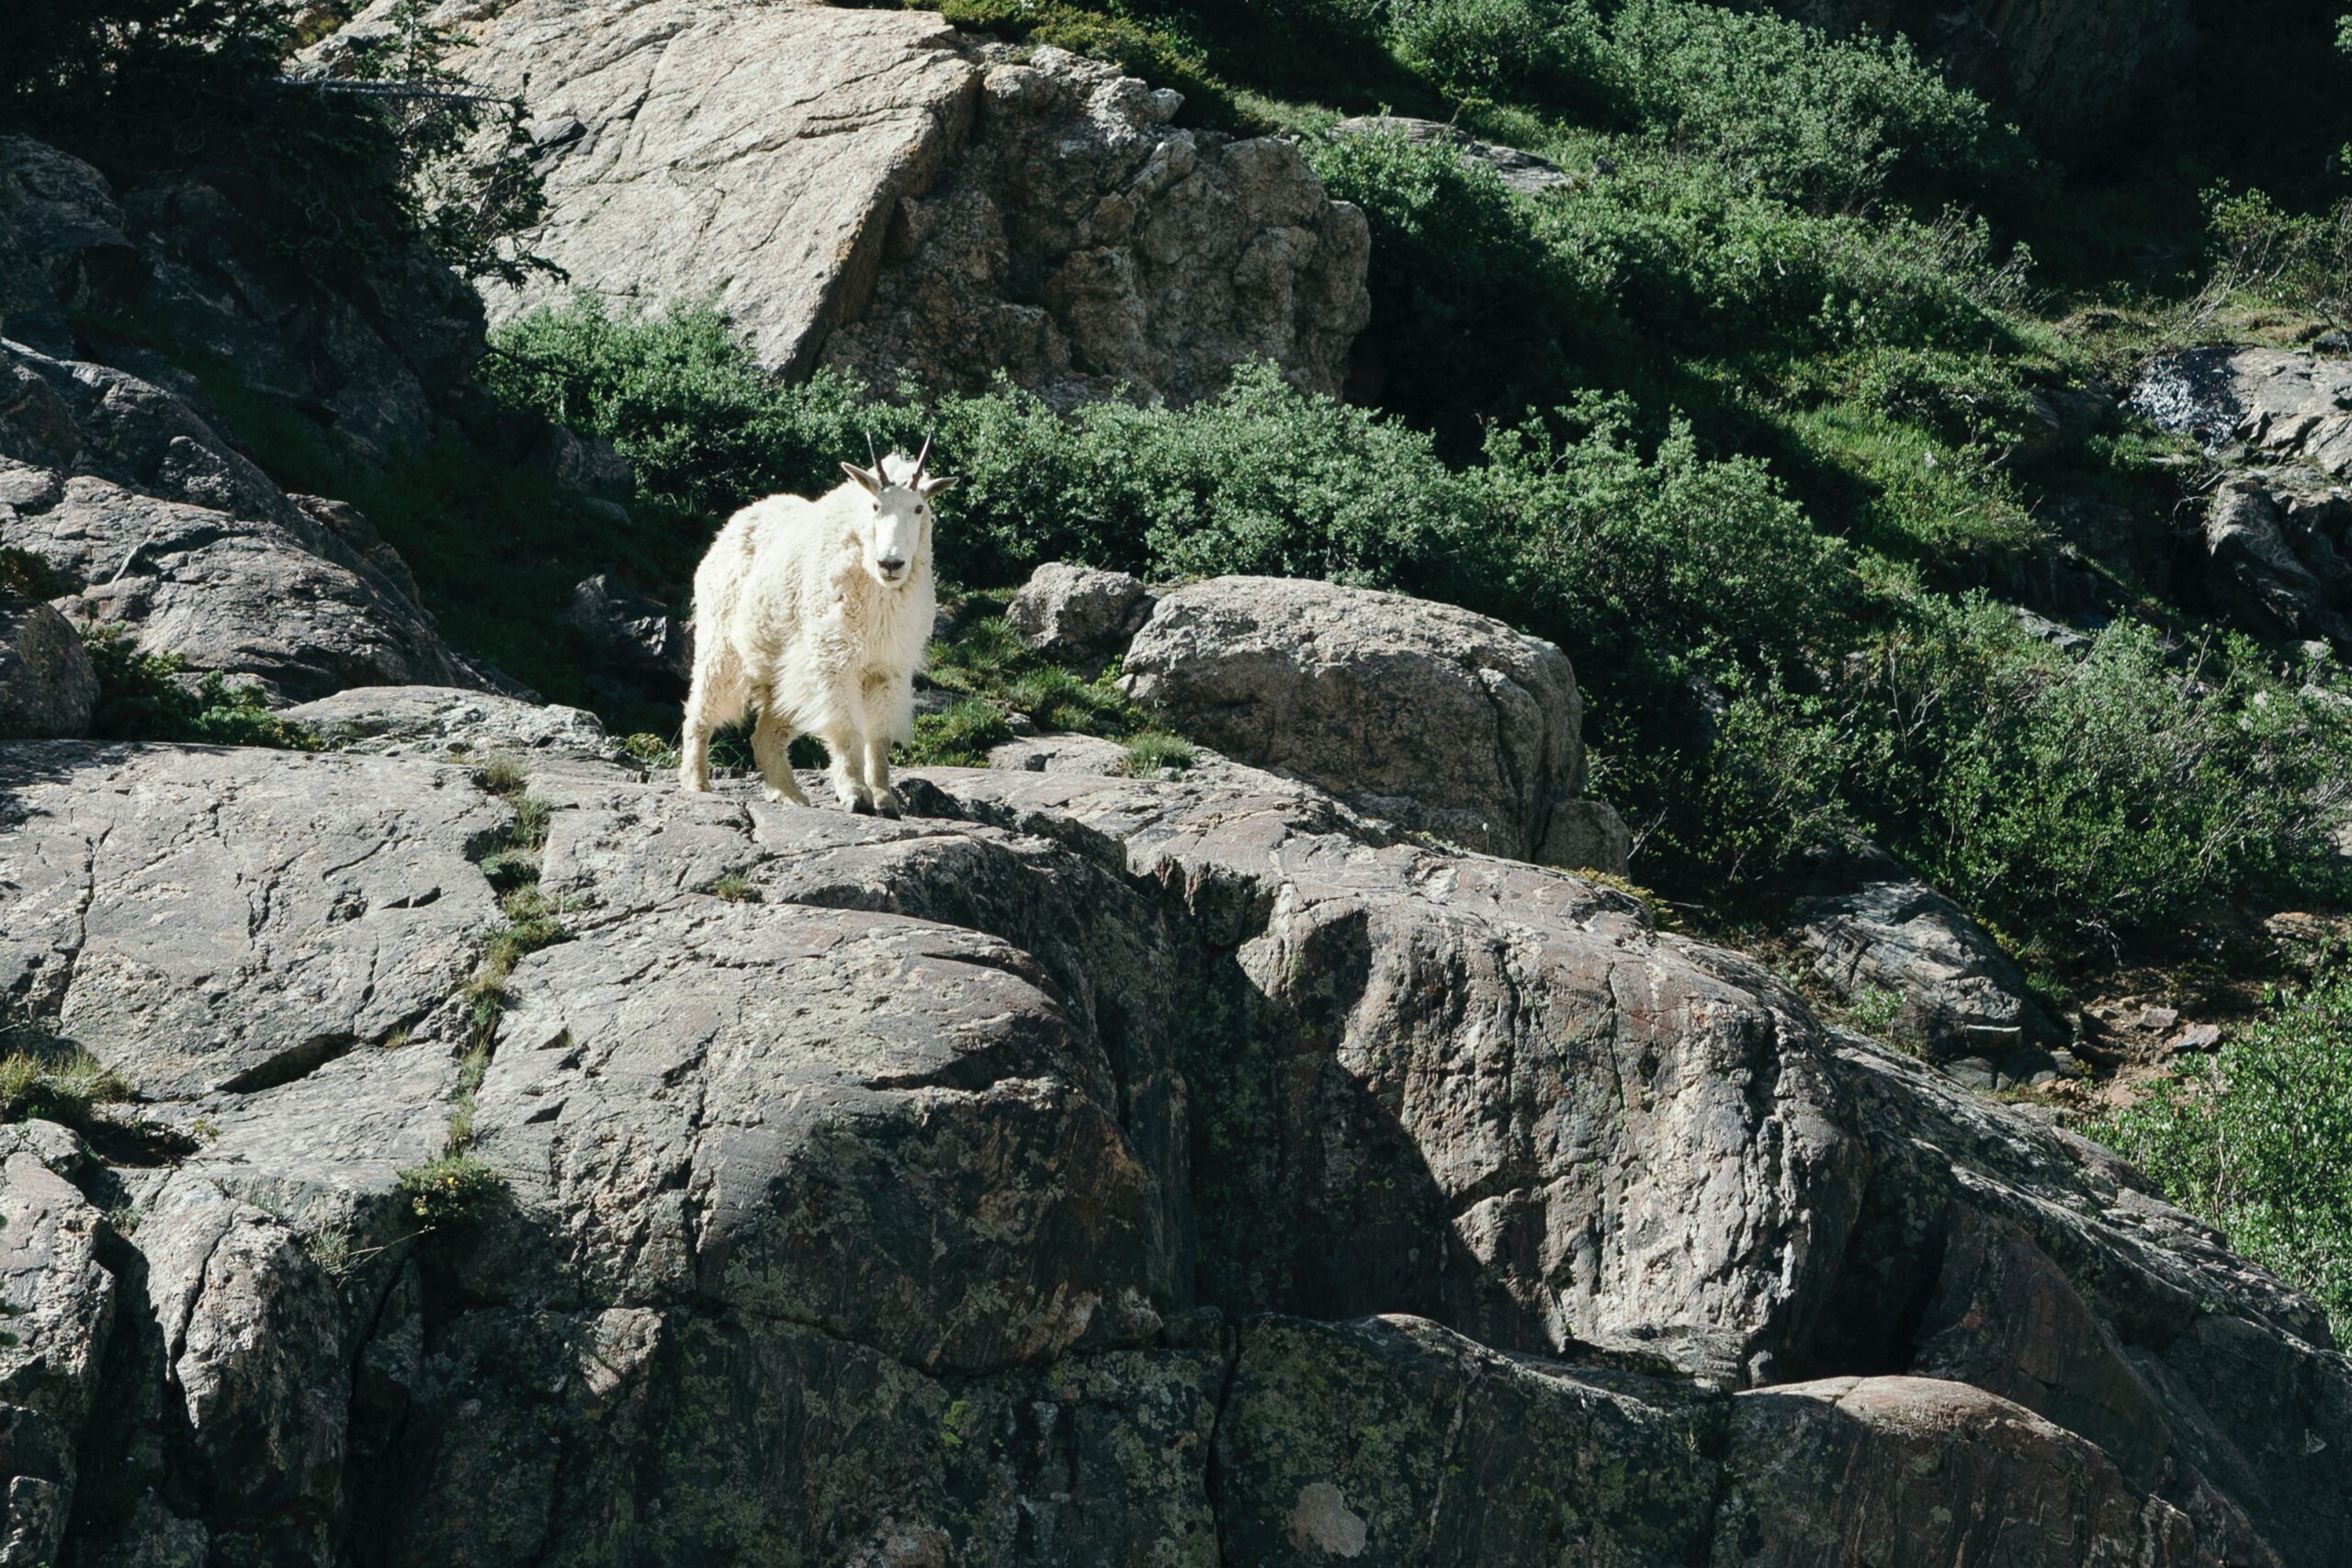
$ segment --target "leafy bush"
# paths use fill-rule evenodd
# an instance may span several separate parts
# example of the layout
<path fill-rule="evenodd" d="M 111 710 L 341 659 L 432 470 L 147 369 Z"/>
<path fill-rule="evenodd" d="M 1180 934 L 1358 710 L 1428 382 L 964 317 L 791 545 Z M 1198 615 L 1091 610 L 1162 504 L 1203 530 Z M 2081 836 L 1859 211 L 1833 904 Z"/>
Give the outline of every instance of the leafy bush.
<path fill-rule="evenodd" d="M 1774 668 L 1794 660 L 1856 606 L 1844 547 L 1818 532 L 1762 466 L 1747 458 L 1707 460 L 1688 424 L 1678 421 L 1646 458 L 1629 432 L 1629 408 L 1622 399 L 1589 397 L 1546 422 L 1532 420 L 1489 436 L 1485 468 L 1476 471 L 1478 506 L 1461 530 L 1468 578 L 1454 590 L 1464 600 L 1536 626 L 1572 649 L 1603 653 L 1603 666 L 1649 660 L 1681 673 L 1737 661 Z"/>
<path fill-rule="evenodd" d="M 1606 71 L 1600 25 L 1589 4 L 1580 0 L 1396 0 L 1392 39 L 1403 59 L 1453 97 L 1515 100 L 1589 98 Z"/>
<path fill-rule="evenodd" d="M 45 600 L 58 596 L 65 591 L 66 584 L 45 558 L 34 553 L 11 547 L 0 547 L 0 599 Z"/>
<path fill-rule="evenodd" d="M 2352 972 L 2339 966 L 2301 988 L 2269 994 L 2257 1019 L 2228 1040 L 2217 1055 L 2185 1076 L 2158 1082 L 2141 1103 L 2107 1117 L 2090 1131 L 2142 1168 L 2168 1197 L 2227 1231 L 2233 1247 L 2319 1300 L 2340 1343 L 2352 1337 Z"/>
<path fill-rule="evenodd" d="M 1765 190 L 1819 210 L 1848 209 L 1875 197 L 1896 183 L 1980 182 L 2019 166 L 2026 156 L 2016 132 L 1995 126 L 1982 99 L 1951 84 L 1899 38 L 1890 42 L 1865 32 L 1840 40 L 1779 16 L 1679 0 L 1628 0 L 1610 20 L 1604 69 L 1623 114 L 1648 135 L 1704 152 Z"/>
<path fill-rule="evenodd" d="M 2318 212 L 2298 213 L 2286 210 L 2259 190 L 2235 192 L 2218 186 L 2206 193 L 2211 238 L 2220 258 L 2211 291 L 2218 297 L 2242 291 L 2260 299 L 2291 306 L 2341 331 L 2352 326 L 2352 198 L 2340 199 Z"/>
<path fill-rule="evenodd" d="M 467 151 L 493 107 L 448 91 L 465 85 L 439 64 L 459 38 L 427 23 L 423 0 L 401 0 L 387 43 L 358 51 L 358 73 L 383 83 L 392 77 L 423 90 L 359 96 L 280 80 L 286 61 L 319 12 L 284 0 L 18 0 L 0 11 L 0 130 L 18 130 L 58 144 L 114 174 L 152 177 L 157 170 L 195 170 L 273 231 L 281 251 L 314 276 L 334 283 L 352 264 L 421 243 L 470 276 L 517 277 L 548 265 L 514 249 L 514 239 L 540 218 L 544 204 L 519 104 L 503 106 L 504 141 L 486 155 Z"/>
<path fill-rule="evenodd" d="M 422 1165 L 399 1171 L 396 1189 L 414 1217 L 429 1229 L 453 1228 L 479 1219 L 486 1207 L 503 1191 L 504 1183 L 496 1171 L 469 1153 L 447 1153 Z"/>
<path fill-rule="evenodd" d="M 1784 798 L 1783 822 L 1841 814 L 1883 835 L 1940 887 L 2055 957 L 2113 953 L 2125 941 L 2164 938 L 2228 897 L 2266 891 L 2325 898 L 2345 891 L 2331 833 L 2346 811 L 2352 721 L 2335 699 L 2275 681 L 2252 646 L 2237 638 L 2176 651 L 2151 627 L 2123 620 L 2102 631 L 2079 659 L 2030 638 L 2008 609 L 1977 596 L 1958 604 L 1928 597 L 1911 602 L 1898 624 L 1849 657 L 1830 695 L 1808 704 L 1739 698 L 1732 720 L 1754 789 Z"/>
<path fill-rule="evenodd" d="M 213 671 L 192 682 L 185 678 L 186 661 L 176 654 L 145 654 L 116 627 L 99 627 L 85 638 L 100 686 L 92 733 L 103 738 L 318 750 L 322 743 L 312 731 L 271 711 L 260 688 L 250 683 L 232 689 L 220 673 Z"/>
<path fill-rule="evenodd" d="M 722 514 L 760 495 L 783 491 L 812 494 L 839 481 L 838 460 L 865 447 L 864 407 L 854 383 L 828 372 L 786 393 L 759 367 L 725 317 L 708 307 L 680 303 L 660 316 L 615 316 L 597 297 L 582 295 L 566 309 L 537 311 L 494 333 L 484 378 L 503 400 L 541 411 L 562 424 L 615 441 L 637 467 L 642 489 L 688 507 Z M 893 440 L 902 433 L 883 429 L 876 439 Z"/>

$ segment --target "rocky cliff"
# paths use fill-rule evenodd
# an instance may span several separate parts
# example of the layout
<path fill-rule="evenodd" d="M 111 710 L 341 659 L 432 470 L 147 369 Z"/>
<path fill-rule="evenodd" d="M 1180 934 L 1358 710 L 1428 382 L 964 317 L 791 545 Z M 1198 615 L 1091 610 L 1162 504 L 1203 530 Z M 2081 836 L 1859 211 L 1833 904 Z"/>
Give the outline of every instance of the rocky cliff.
<path fill-rule="evenodd" d="M 379 756 L 19 743 L 0 750 L 0 987 L 17 1012 L 138 1083 L 135 1111 L 5 1134 L 8 1526 L 21 1560 L 365 1562 L 1159 1562 L 2335 1563 L 2352 1549 L 2340 1513 L 2307 1506 L 2352 1486 L 2352 1371 L 2312 1305 L 2242 1263 L 2098 1150 L 1815 1019 L 1750 962 L 1657 931 L 1636 900 L 1557 872 L 1396 840 L 1298 783 L 1173 784 L 1031 772 L 920 773 L 903 823 L 766 805 L 742 787 L 696 799 L 603 760 L 592 732 L 486 696 L 421 706 L 347 693 L 337 705 Z M 483 938 L 538 836 L 537 895 L 560 921 L 486 987 Z"/>
<path fill-rule="evenodd" d="M 526 241 L 570 275 L 490 297 L 498 319 L 582 288 L 643 308 L 710 300 L 729 312 L 766 365 L 793 373 L 831 363 L 890 387 L 904 374 L 928 386 L 983 389 L 998 373 L 1064 404 L 1116 391 L 1187 402 L 1221 388 L 1233 367 L 1255 355 L 1277 362 L 1299 387 L 1336 393 L 1355 336 L 1368 320 L 1368 229 L 1360 212 L 1329 200 L 1294 147 L 1279 139 L 1240 140 L 1172 125 L 1182 97 L 1057 50 L 1013 52 L 971 41 L 930 13 L 683 0 L 629 4 L 522 0 L 511 6 L 445 5 L 435 13 L 474 41 L 450 63 L 489 90 L 527 98 L 550 206 L 548 223 Z M 381 0 L 318 52 L 328 70 L 349 42 L 387 26 L 393 7 Z"/>

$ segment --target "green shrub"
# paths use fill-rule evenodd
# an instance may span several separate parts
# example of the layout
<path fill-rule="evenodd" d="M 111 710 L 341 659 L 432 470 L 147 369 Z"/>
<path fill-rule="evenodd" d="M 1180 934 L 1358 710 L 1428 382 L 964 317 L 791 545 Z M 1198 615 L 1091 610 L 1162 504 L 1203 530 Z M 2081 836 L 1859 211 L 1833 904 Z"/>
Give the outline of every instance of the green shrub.
<path fill-rule="evenodd" d="M 186 661 L 176 654 L 145 654 L 116 627 L 100 627 L 85 635 L 85 643 L 99 682 L 99 695 L 93 719 L 93 733 L 102 738 L 318 750 L 322 743 L 311 730 L 270 711 L 260 687 L 250 683 L 232 689 L 220 672 L 208 672 L 192 682 L 185 679 Z"/>
<path fill-rule="evenodd" d="M 614 440 L 636 465 L 642 490 L 690 508 L 721 515 L 768 492 L 820 493 L 838 484 L 840 458 L 864 450 L 869 412 L 854 383 L 828 372 L 788 390 L 760 368 L 726 317 L 707 307 L 679 303 L 662 315 L 614 315 L 595 295 L 582 295 L 565 309 L 538 310 L 494 333 L 484 379 L 504 400 L 537 410 L 572 429 Z M 879 441 L 903 440 L 911 427 L 874 431 Z"/>
<path fill-rule="evenodd" d="M 0 547 L 0 600 L 47 600 L 64 593 L 67 585 L 44 557 L 20 549 Z"/>
<path fill-rule="evenodd" d="M 1897 624 L 1851 657 L 1829 696 L 1778 710 L 1750 696 L 1735 704 L 1736 740 L 1756 789 L 1784 795 L 1781 820 L 1836 812 L 1869 826 L 1963 904 L 2056 958 L 2111 955 L 2126 942 L 2161 941 L 2229 898 L 2265 893 L 2298 898 L 2341 897 L 2346 888 L 2332 835 L 2345 810 L 2352 722 L 2334 699 L 2274 679 L 2253 647 L 2237 638 L 2176 651 L 2151 627 L 2120 620 L 2099 633 L 2085 655 L 2074 659 L 2027 636 L 2009 609 L 1977 596 L 1957 604 L 1929 597 L 1910 603 Z"/>
<path fill-rule="evenodd" d="M 1591 100 L 1605 70 L 1600 24 L 1585 0 L 1396 0 L 1392 37 L 1403 60 L 1456 99 Z"/>
<path fill-rule="evenodd" d="M 470 1155 L 460 1152 L 443 1155 L 424 1164 L 399 1171 L 396 1189 L 416 1219 L 427 1229 L 456 1228 L 479 1220 L 489 1204 L 503 1190 L 503 1181 L 495 1170 Z"/>
<path fill-rule="evenodd" d="M 1627 0 L 1609 22 L 1606 69 L 1623 114 L 1649 136 L 1700 150 L 1771 193 L 1818 209 L 1843 209 L 1871 199 L 1895 183 L 1978 182 L 2021 166 L 2027 155 L 2017 135 L 1994 124 L 1982 99 L 1949 83 L 1899 38 L 1890 42 L 1866 32 L 1835 40 L 1806 25 L 1771 15 L 1681 0 Z"/>
<path fill-rule="evenodd" d="M 2302 988 L 2271 993 L 2254 1023 L 2235 1031 L 2215 1057 L 2179 1077 L 2159 1081 L 2141 1103 L 2105 1118 L 2089 1131 L 2139 1166 L 2168 1198 L 2222 1228 L 2236 1250 L 2320 1301 L 2339 1343 L 2352 1338 L 2352 972 L 2338 966 Z"/>
<path fill-rule="evenodd" d="M 1631 434 L 1623 400 L 1590 397 L 1544 421 L 1532 420 L 1490 435 L 1486 467 L 1471 475 L 1482 493 L 1460 535 L 1465 578 L 1450 595 L 1532 625 L 1581 653 L 1601 652 L 1603 667 L 1650 660 L 1681 671 L 1736 661 L 1778 669 L 1835 632 L 1857 603 L 1844 547 L 1818 531 L 1761 464 L 1744 458 L 1707 460 L 1688 423 L 1677 421 L 1647 457 Z"/>
<path fill-rule="evenodd" d="M 2339 331 L 2352 326 L 2352 198 L 2340 199 L 2318 212 L 2298 213 L 2286 210 L 2260 190 L 2236 191 L 2218 186 L 2206 193 L 2211 240 L 2219 257 L 2214 288 L 2221 294 L 2243 292 L 2261 300 L 2291 306 Z"/>

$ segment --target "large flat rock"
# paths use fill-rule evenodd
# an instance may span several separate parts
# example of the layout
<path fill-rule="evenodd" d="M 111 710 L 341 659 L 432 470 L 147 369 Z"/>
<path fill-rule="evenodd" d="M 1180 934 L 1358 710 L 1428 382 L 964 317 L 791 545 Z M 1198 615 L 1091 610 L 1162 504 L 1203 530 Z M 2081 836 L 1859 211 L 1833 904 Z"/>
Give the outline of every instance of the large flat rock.
<path fill-rule="evenodd" d="M 899 200 L 937 176 L 967 126 L 978 73 L 954 47 L 957 34 L 931 12 L 667 0 L 636 4 L 526 0 L 461 25 L 477 45 L 453 57 L 449 66 L 490 91 L 526 97 L 546 150 L 550 222 L 527 242 L 571 276 L 491 295 L 492 319 L 504 320 L 581 288 L 646 307 L 709 299 L 729 312 L 763 363 L 787 370 L 808 368 L 831 327 L 865 309 Z M 380 6 L 357 19 L 364 31 L 382 11 Z"/>
<path fill-rule="evenodd" d="M 59 745 L 12 748 L 0 763 L 0 995 L 57 1023 L 58 1032 L 154 1096 L 188 1097 L 212 1089 L 264 1088 L 423 1019 L 462 985 L 498 909 L 473 857 L 488 846 L 510 815 L 460 771 L 358 758 L 301 757 L 257 750 Z"/>
<path fill-rule="evenodd" d="M 147 1100 L 81 1145 L 62 1127 L 0 1131 L 9 1302 L 29 1308 L 0 1368 L 12 1530 L 295 1563 L 507 1564 L 633 1560 L 872 1563 L 1552 1562 L 2335 1564 L 2346 1557 L 2352 1438 L 2352 1374 L 2319 1313 L 2097 1150 L 1866 1041 L 1835 1034 L 1746 960 L 1656 930 L 1634 898 L 1544 868 L 1398 840 L 1306 785 L 1248 773 L 1175 782 L 974 769 L 910 773 L 904 821 L 767 804 L 745 783 L 695 797 L 558 747 L 525 755 L 548 824 L 539 886 L 565 929 L 514 967 L 503 1010 L 476 1021 L 464 990 L 496 916 L 475 855 L 509 816 L 468 771 L 427 760 L 57 743 L 0 747 L 0 997 L 135 1077 Z M 401 1190 L 466 1121 L 490 1188 L 469 1215 L 428 1217 Z"/>

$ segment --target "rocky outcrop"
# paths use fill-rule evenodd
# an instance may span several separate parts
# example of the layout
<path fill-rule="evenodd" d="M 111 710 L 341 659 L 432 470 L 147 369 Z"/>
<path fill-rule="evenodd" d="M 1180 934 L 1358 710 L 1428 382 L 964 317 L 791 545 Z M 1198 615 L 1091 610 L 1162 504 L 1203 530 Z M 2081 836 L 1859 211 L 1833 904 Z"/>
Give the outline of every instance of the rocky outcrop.
<path fill-rule="evenodd" d="M 1950 898 L 1929 887 L 1874 844 L 1860 840 L 1819 849 L 1805 857 L 1789 924 L 1815 956 L 1815 971 L 1851 1001 L 1867 1006 L 1875 993 L 1895 1009 L 1885 1026 L 1889 1039 L 1926 1052 L 1951 1070 L 1986 1088 L 2006 1087 L 2053 1070 L 2048 1048 L 2064 1043 L 2064 1034 L 2031 998 L 2022 974 L 1995 941 Z"/>
<path fill-rule="evenodd" d="M 1187 585 L 1162 596 L 1126 651 L 1124 685 L 1136 699 L 1164 713 L 1177 728 L 1240 761 L 1305 778 L 1369 813 L 1475 848 L 1518 858 L 1579 864 L 1623 839 L 1592 819 L 1600 813 L 1570 809 L 1584 785 L 1580 700 L 1570 661 L 1557 648 L 1469 611 L 1393 594 L 1298 580 L 1228 577 Z M 1614 863 L 1589 867 L 1623 874 L 1622 846 Z"/>
<path fill-rule="evenodd" d="M 0 344 L 0 545 L 42 556 L 71 590 L 55 604 L 74 622 L 120 627 L 148 652 L 179 654 L 192 671 L 241 677 L 288 699 L 322 695 L 348 686 L 419 682 L 450 685 L 480 684 L 482 678 L 443 643 L 398 557 L 347 507 L 322 519 L 283 492 L 173 392 L 119 370 Z"/>
<path fill-rule="evenodd" d="M 2133 391 L 2133 406 L 2165 428 L 2190 434 L 2234 468 L 2207 500 L 2194 549 L 2205 591 L 2217 608 L 2253 635 L 2273 641 L 2326 640 L 2352 652 L 2352 498 L 2341 483 L 2352 473 L 2352 364 L 2273 350 L 2211 347 L 2162 355 L 2144 368 Z"/>
<path fill-rule="evenodd" d="M 145 378 L 174 384 L 176 375 L 155 355 L 102 332 L 96 344 L 76 336 L 76 320 L 137 321 L 181 360 L 203 355 L 237 378 L 243 391 L 300 410 L 359 456 L 413 453 L 432 436 L 434 400 L 466 380 L 481 351 L 481 311 L 470 289 L 421 252 L 384 251 L 334 289 L 287 263 L 281 234 L 198 177 L 172 175 L 118 190 L 87 164 L 22 136 L 0 141 L 0 333 L 62 360 L 95 354 Z"/>
<path fill-rule="evenodd" d="M 0 995 L 141 1084 L 148 1101 L 87 1146 L 56 1127 L 2 1131 L 9 1301 L 38 1309 L 0 1363 L 12 1527 L 74 1540 L 81 1562 L 150 1541 L 234 1560 L 463 1563 L 788 1557 L 813 1562 L 1679 1562 L 1940 1564 L 1991 1550 L 2027 1568 L 2088 1562 L 2335 1563 L 2352 1547 L 2352 1521 L 2321 1506 L 2352 1483 L 2352 1374 L 2312 1304 L 2235 1259 L 2103 1154 L 1859 1039 L 1831 1035 L 1758 967 L 1652 929 L 1634 900 L 1542 868 L 1392 840 L 1296 783 L 1275 789 L 1009 772 L 910 774 L 905 821 L 767 805 L 745 785 L 699 797 L 574 755 L 525 762 L 548 824 L 538 884 L 568 936 L 516 963 L 483 1032 L 469 959 L 495 916 L 481 857 L 509 815 L 469 772 L 427 760 L 43 743 L 0 748 Z M 424 1222 L 400 1179 L 445 1149 L 457 1116 L 492 1182 L 472 1209 Z"/>
<path fill-rule="evenodd" d="M 971 142 L 936 188 L 901 202 L 871 307 L 829 339 L 823 359 L 886 386 L 906 373 L 931 386 L 981 392 L 1001 374 L 1062 406 L 1114 394 L 1186 404 L 1222 389 L 1234 367 L 1253 357 L 1274 361 L 1301 389 L 1336 394 L 1354 340 L 1369 321 L 1369 224 L 1353 207 L 1330 201 L 1295 145 L 1274 137 L 1238 141 L 1173 126 L 1182 97 L 1056 49 L 1015 56 L 998 49 L 982 54 L 979 110 Z"/>
<path fill-rule="evenodd" d="M 539 752 L 611 761 L 620 761 L 623 753 L 594 715 L 571 707 L 540 705 L 486 692 L 420 685 L 350 689 L 288 710 L 284 716 L 312 730 L 332 750 L 352 754 L 431 757 L 446 761 Z"/>
<path fill-rule="evenodd" d="M 952 30 L 933 14 L 791 5 L 741 6 L 690 0 L 575 5 L 564 0 L 522 0 L 507 6 L 444 6 L 438 17 L 473 40 L 449 65 L 486 91 L 527 99 L 552 216 L 527 243 L 570 275 L 492 294 L 492 313 L 502 320 L 582 288 L 644 307 L 709 299 L 729 312 L 765 365 L 805 371 L 833 325 L 860 312 L 870 295 L 898 201 L 936 179 L 968 124 L 976 85 Z M 389 5 L 368 7 L 327 51 L 388 24 Z"/>
<path fill-rule="evenodd" d="M 608 573 L 599 573 L 576 584 L 565 618 L 594 647 L 599 656 L 636 673 L 657 675 L 683 681 L 691 676 L 693 655 L 692 632 L 660 603 L 614 580 Z"/>
<path fill-rule="evenodd" d="M 70 622 L 49 604 L 0 602 L 0 739 L 74 738 L 87 734 L 98 692 L 96 675 L 80 637 Z"/>
<path fill-rule="evenodd" d="M 581 288 L 639 307 L 710 299 L 729 312 L 764 365 L 795 374 L 831 363 L 890 387 L 904 374 L 936 389 L 983 389 L 999 372 L 1061 404 L 1114 392 L 1186 402 L 1219 389 L 1238 363 L 1271 358 L 1301 388 L 1336 393 L 1352 340 L 1367 320 L 1368 225 L 1352 208 L 1330 202 L 1294 146 L 1276 139 L 1235 140 L 1172 126 L 1182 97 L 1051 48 L 1023 55 L 972 43 L 929 12 L 670 0 L 523 1 L 501 8 L 444 5 L 439 15 L 476 40 L 451 65 L 492 91 L 528 97 L 552 215 L 529 243 L 569 273 L 491 299 L 502 320 Z M 385 26 L 390 0 L 380 0 L 319 52 L 324 70 L 351 39 Z"/>
<path fill-rule="evenodd" d="M 1008 604 L 1005 620 L 1026 646 L 1058 660 L 1079 660 L 1100 654 L 1130 639 L 1148 615 L 1152 603 L 1143 583 L 1130 574 L 1062 563 L 1042 565 Z"/>
<path fill-rule="evenodd" d="M 1838 1378 L 1709 1398 L 1661 1380 L 1496 1354 L 1415 1319 L 1379 1318 L 1338 1325 L 1269 1319 L 1240 1325 L 1233 1385 L 1218 1432 L 1217 1506 L 1233 1562 L 1479 1567 L 1486 1564 L 1579 1562 L 1928 1568 L 1971 1561 L 2211 1565 L 2217 1558 L 2185 1512 L 2134 1487 L 2094 1445 L 2017 1404 L 1961 1382 L 1905 1376 Z"/>
<path fill-rule="evenodd" d="M 2201 528 L 2206 588 L 2221 609 L 2241 626 L 2266 639 L 2286 641 L 2324 639 L 2352 650 L 2352 494 L 2293 470 L 2233 476 L 2216 487 L 2205 509 Z"/>
<path fill-rule="evenodd" d="M 2195 42 L 2191 0 L 1771 0 L 1773 8 L 1837 33 L 1867 28 L 1883 36 L 1900 32 L 1951 76 L 2010 111 L 2052 153 L 2064 157 L 2069 146 L 2109 128 L 2135 100 L 2164 85 L 2190 58 Z"/>

